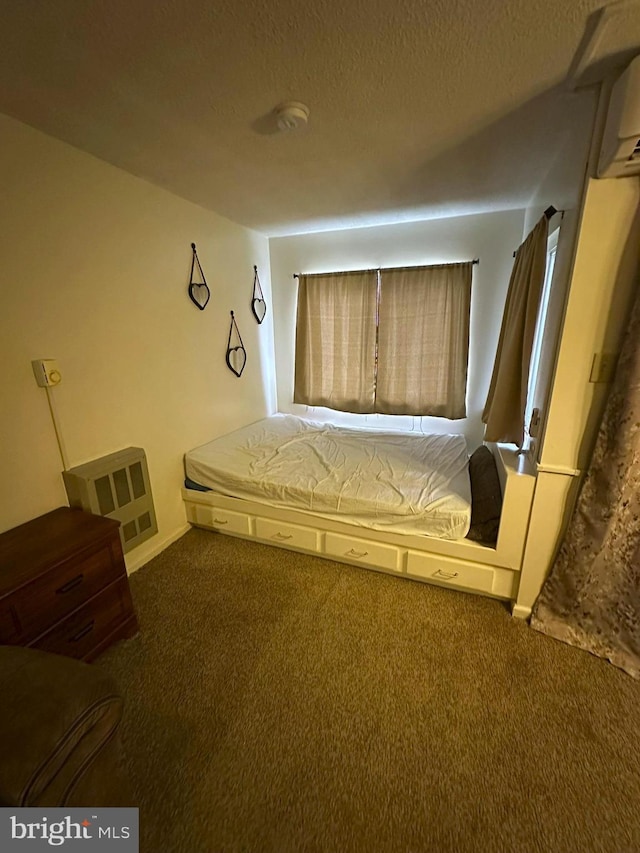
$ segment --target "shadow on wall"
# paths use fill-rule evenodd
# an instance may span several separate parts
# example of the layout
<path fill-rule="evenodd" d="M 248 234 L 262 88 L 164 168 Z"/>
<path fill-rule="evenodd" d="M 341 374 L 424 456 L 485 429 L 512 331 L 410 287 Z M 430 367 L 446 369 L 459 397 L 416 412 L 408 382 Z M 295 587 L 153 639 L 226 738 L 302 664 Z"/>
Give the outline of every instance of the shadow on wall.
<path fill-rule="evenodd" d="M 468 214 L 527 208 L 540 191 L 549 191 L 554 196 L 543 203 L 543 208 L 552 203 L 558 208 L 574 207 L 578 203 L 591 141 L 593 122 L 597 100 L 593 88 L 573 92 L 563 83 L 538 95 L 479 131 L 442 150 L 440 154 L 410 172 L 401 163 L 391 172 L 371 176 L 378 188 L 377 199 L 364 207 L 358 202 L 357 213 L 350 212 L 352 199 L 344 199 L 345 214 L 351 215 L 351 227 L 372 225 L 371 218 L 384 210 L 384 223 L 443 218 Z M 309 221 L 309 230 L 335 230 L 335 219 L 323 217 Z M 520 188 L 518 196 L 514 196 L 514 184 Z"/>
<path fill-rule="evenodd" d="M 437 207 L 459 207 L 461 203 L 470 208 L 504 207 L 500 201 L 510 194 L 509 175 L 518 175 L 520 181 L 526 180 L 526 175 L 531 173 L 531 181 L 523 195 L 521 207 L 526 207 L 540 187 L 539 174 L 555 174 L 553 198 L 547 201 L 557 207 L 572 206 L 579 198 L 590 145 L 595 99 L 592 91 L 570 92 L 559 86 L 541 94 L 434 159 L 427 161 L 419 171 L 410 177 L 410 186 L 400 186 L 398 191 L 411 193 L 417 204 L 426 202 Z"/>

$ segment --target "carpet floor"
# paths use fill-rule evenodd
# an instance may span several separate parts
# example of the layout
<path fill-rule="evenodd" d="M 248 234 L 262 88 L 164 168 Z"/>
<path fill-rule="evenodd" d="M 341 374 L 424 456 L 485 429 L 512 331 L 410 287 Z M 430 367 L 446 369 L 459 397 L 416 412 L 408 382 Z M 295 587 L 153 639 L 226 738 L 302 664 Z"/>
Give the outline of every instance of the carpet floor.
<path fill-rule="evenodd" d="M 503 851 L 623 853 L 640 850 L 640 684 L 602 660 L 534 632 L 495 601 L 194 529 L 130 578 L 141 633 L 109 649 L 96 663 L 115 676 L 127 700 L 122 732 L 127 768 L 139 800 L 142 853 L 216 853 L 220 851 L 334 851 L 467 853 Z"/>

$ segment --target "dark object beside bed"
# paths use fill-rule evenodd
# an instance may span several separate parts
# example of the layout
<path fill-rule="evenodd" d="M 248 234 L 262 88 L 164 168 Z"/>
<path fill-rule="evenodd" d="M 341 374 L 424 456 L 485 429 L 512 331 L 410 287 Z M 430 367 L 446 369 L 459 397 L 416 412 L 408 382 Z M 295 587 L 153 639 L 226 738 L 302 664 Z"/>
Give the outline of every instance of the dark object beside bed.
<path fill-rule="evenodd" d="M 482 445 L 474 451 L 469 460 L 469 470 L 472 498 L 471 521 L 470 529 L 466 538 L 487 545 L 495 545 L 497 540 L 502 504 L 502 495 L 499 477 L 494 457 L 488 447 Z"/>
<path fill-rule="evenodd" d="M 185 488 L 198 491 L 206 492 L 211 491 L 211 489 L 196 482 L 192 480 L 188 477 L 186 477 L 184 483 Z"/>

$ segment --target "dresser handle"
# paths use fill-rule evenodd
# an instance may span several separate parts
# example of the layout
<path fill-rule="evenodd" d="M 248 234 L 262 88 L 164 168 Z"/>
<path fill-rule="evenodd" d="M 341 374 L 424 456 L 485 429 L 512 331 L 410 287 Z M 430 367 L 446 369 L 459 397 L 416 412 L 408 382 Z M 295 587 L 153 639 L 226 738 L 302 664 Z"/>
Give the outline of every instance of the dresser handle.
<path fill-rule="evenodd" d="M 345 553 L 345 556 L 350 556 L 358 558 L 360 558 L 364 557 L 368 555 L 368 551 L 361 552 L 357 552 L 353 549 Z"/>
<path fill-rule="evenodd" d="M 288 535 L 283 534 L 279 532 L 278 532 L 272 536 L 272 539 L 284 540 L 288 540 L 294 537 L 292 534 Z"/>
<path fill-rule="evenodd" d="M 65 594 L 69 592 L 76 587 L 82 583 L 83 579 L 83 574 L 79 574 L 79 575 L 69 581 L 56 590 L 56 594 Z"/>
<path fill-rule="evenodd" d="M 68 642 L 77 642 L 92 631 L 94 627 L 94 620 L 92 620 L 76 634 L 73 637 L 69 638 Z"/>
<path fill-rule="evenodd" d="M 448 573 L 440 569 L 432 574 L 432 577 L 440 577 L 446 579 L 453 579 L 458 576 L 458 572 L 452 572 Z"/>
<path fill-rule="evenodd" d="M 221 519 L 214 518 L 213 521 L 213 523 L 223 525 L 228 523 L 228 520 L 219 520 Z"/>

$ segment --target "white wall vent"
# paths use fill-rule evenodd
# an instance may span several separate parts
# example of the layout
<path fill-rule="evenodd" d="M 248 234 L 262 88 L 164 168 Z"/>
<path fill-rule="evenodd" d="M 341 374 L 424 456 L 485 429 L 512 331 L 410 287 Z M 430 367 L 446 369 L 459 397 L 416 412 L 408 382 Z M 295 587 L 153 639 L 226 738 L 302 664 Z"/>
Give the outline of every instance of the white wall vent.
<path fill-rule="evenodd" d="M 640 174 L 640 55 L 631 62 L 612 88 L 597 172 L 599 178 L 618 177 Z"/>
<path fill-rule="evenodd" d="M 131 447 L 75 467 L 63 472 L 64 481 L 70 505 L 94 514 L 116 519 L 121 522 L 120 537 L 125 553 L 157 533 L 157 525 L 151 490 L 145 453 L 142 448 Z"/>

